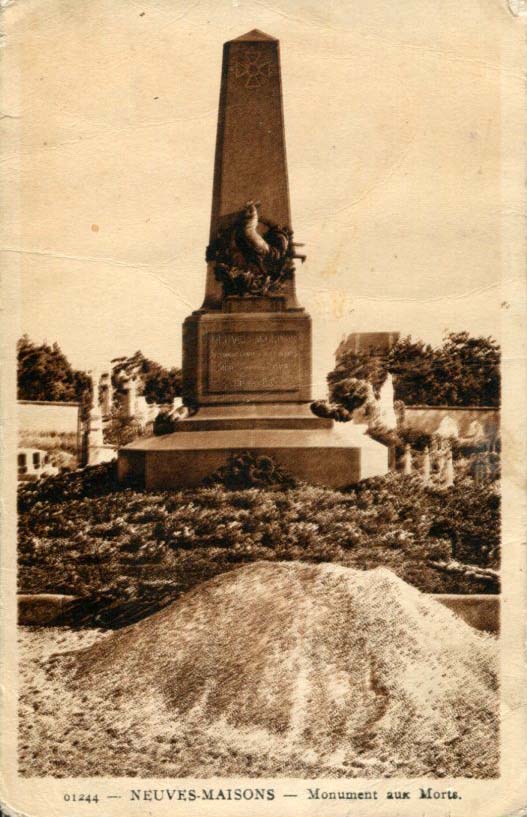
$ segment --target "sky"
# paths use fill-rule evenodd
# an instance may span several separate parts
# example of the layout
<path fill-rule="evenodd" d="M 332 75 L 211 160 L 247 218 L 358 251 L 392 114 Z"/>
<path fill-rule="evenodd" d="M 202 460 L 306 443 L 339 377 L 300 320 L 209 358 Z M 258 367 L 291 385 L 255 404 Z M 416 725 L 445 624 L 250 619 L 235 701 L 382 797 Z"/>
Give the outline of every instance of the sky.
<path fill-rule="evenodd" d="M 16 268 L 19 285 L 18 333 L 59 345 L 76 368 L 104 368 L 111 358 L 138 350 L 167 366 L 181 364 L 181 324 L 203 300 L 222 50 L 223 43 L 257 27 L 280 40 L 288 166 L 295 239 L 305 244 L 308 261 L 296 271 L 299 300 L 313 317 L 314 394 L 321 397 L 338 342 L 352 331 L 397 331 L 438 344 L 446 331 L 466 330 L 499 338 L 504 268 L 502 89 L 523 81 L 518 29 L 505 4 L 496 0 L 427 0 L 339 2 L 256 2 L 252 0 L 93 0 L 88 4 L 70 0 L 19 0 L 8 5 L 4 13 L 7 134 L 2 160 L 11 196 L 2 245 Z"/>

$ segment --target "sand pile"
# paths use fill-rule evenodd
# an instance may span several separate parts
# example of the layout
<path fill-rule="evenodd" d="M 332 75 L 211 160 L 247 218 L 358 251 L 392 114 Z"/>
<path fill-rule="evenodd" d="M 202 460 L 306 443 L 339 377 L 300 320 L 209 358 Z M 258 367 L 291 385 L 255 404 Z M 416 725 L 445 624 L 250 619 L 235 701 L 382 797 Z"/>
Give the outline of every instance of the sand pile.
<path fill-rule="evenodd" d="M 497 743 L 496 640 L 475 631 L 448 610 L 385 570 L 358 571 L 333 565 L 261 562 L 222 575 L 198 587 L 165 610 L 81 650 L 42 661 L 47 697 L 60 707 L 51 720 L 34 709 L 36 688 L 23 697 L 21 772 L 26 774 L 179 776 L 244 775 L 346 776 L 421 775 L 485 777 L 497 774 Z"/>

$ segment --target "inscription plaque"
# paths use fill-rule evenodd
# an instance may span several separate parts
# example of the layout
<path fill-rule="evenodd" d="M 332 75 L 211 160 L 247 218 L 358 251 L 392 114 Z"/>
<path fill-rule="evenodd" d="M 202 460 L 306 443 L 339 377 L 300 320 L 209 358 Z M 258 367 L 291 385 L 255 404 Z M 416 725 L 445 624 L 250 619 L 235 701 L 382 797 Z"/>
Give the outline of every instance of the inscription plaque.
<path fill-rule="evenodd" d="M 212 393 L 235 393 L 297 391 L 300 386 L 300 365 L 297 333 L 284 332 L 251 332 L 211 333 L 208 337 L 208 390 Z"/>

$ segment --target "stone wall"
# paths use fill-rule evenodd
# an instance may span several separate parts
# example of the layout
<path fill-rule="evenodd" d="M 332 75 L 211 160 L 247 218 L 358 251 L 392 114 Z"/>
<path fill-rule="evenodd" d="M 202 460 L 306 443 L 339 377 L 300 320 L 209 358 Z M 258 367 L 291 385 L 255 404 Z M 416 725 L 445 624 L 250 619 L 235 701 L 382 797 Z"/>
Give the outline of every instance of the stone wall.
<path fill-rule="evenodd" d="M 78 403 L 31 401 L 18 401 L 18 421 L 20 431 L 68 433 L 77 433 L 79 426 L 79 412 L 80 408 Z"/>
<path fill-rule="evenodd" d="M 402 426 L 428 433 L 436 433 L 445 418 L 449 418 L 457 425 L 459 437 L 468 437 L 471 433 L 471 426 L 474 421 L 478 422 L 482 427 L 486 438 L 493 438 L 499 430 L 500 418 L 499 408 L 487 407 L 463 407 L 441 406 L 434 407 L 420 405 L 418 406 L 406 406 Z"/>

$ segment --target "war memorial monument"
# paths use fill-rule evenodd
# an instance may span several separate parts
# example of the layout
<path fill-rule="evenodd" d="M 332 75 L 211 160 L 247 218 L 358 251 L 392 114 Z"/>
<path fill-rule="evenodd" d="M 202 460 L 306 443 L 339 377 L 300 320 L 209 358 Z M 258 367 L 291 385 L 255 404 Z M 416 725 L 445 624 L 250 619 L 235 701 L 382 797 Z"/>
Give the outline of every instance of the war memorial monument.
<path fill-rule="evenodd" d="M 295 285 L 295 262 L 305 260 L 293 238 L 289 196 L 278 40 L 255 30 L 224 44 L 214 175 L 210 237 L 206 253 L 207 271 L 204 304 L 183 322 L 183 398 L 189 415 L 175 422 L 172 433 L 136 440 L 119 451 L 118 466 L 120 481 L 143 485 L 150 490 L 198 486 L 235 453 L 248 452 L 275 464 L 300 480 L 339 488 L 388 471 L 388 448 L 365 435 L 365 427 L 316 416 L 310 411 L 311 394 L 312 339 L 311 318 L 297 301 Z"/>

